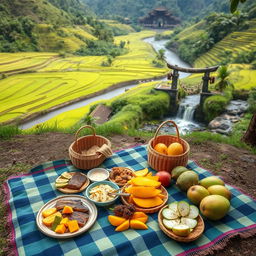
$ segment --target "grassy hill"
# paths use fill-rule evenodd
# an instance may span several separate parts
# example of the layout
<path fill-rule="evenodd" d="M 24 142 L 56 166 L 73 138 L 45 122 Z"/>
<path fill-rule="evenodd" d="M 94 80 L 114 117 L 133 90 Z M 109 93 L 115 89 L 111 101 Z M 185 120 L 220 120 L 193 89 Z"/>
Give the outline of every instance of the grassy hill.
<path fill-rule="evenodd" d="M 71 25 L 73 23 L 71 15 L 64 11 L 56 7 L 46 0 L 15 0 L 11 1 L 5 0 L 1 0 L 2 11 L 3 9 L 6 17 L 16 18 L 23 17 L 28 17 L 32 20 L 37 23 L 58 24 L 67 24 Z"/>

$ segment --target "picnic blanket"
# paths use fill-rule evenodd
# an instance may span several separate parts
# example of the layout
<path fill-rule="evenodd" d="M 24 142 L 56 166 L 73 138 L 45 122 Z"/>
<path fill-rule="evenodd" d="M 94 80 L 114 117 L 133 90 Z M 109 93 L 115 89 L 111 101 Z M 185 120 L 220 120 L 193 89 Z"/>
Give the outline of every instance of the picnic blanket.
<path fill-rule="evenodd" d="M 113 226 L 108 223 L 107 216 L 114 213 L 109 209 L 103 208 L 98 208 L 98 219 L 90 230 L 77 237 L 65 240 L 59 240 L 48 237 L 39 231 L 36 225 L 36 215 L 40 208 L 48 201 L 62 194 L 55 189 L 54 183 L 56 178 L 64 171 L 78 171 L 67 159 L 45 163 L 34 168 L 27 174 L 9 178 L 4 184 L 7 195 L 7 204 L 9 208 L 9 224 L 12 229 L 12 241 L 17 255 L 55 255 L 77 255 L 112 255 L 186 255 L 202 255 L 224 247 L 229 238 L 238 235 L 244 237 L 248 237 L 256 233 L 256 201 L 251 198 L 232 186 L 226 185 L 232 193 L 231 207 L 229 213 L 222 219 L 218 221 L 212 221 L 205 219 L 205 230 L 202 236 L 198 240 L 188 243 L 182 243 L 174 241 L 163 233 L 158 226 L 157 217 L 157 213 L 150 214 L 147 224 L 149 230 L 134 230 L 130 229 L 123 232 L 115 232 Z M 106 160 L 102 166 L 108 168 L 115 166 L 123 166 L 130 167 L 137 170 L 148 167 L 147 160 L 147 154 L 145 146 L 139 146 L 137 147 L 120 151 L 116 153 L 110 158 Z M 173 184 L 168 190 L 169 196 L 169 202 L 176 200 L 187 200 L 186 194 L 182 192 Z M 189 161 L 188 168 L 196 171 L 199 175 L 200 179 L 212 175 L 210 172 L 200 167 L 194 161 Z"/>

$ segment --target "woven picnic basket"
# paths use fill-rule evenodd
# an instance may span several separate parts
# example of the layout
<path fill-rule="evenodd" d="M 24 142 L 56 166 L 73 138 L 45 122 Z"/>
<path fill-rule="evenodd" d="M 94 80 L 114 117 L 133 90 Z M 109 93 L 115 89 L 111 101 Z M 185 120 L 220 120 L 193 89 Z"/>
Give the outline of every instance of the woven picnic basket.
<path fill-rule="evenodd" d="M 69 150 L 69 156 L 71 161 L 74 166 L 80 169 L 91 169 L 96 167 L 100 165 L 106 158 L 112 154 L 111 148 L 111 144 L 109 140 L 102 136 L 96 135 L 95 129 L 91 126 L 87 125 L 82 127 L 76 132 L 75 137 L 75 141 L 70 145 Z M 86 155 L 82 154 L 82 151 L 90 149 L 91 147 L 95 145 L 104 149 L 100 152 L 98 152 L 92 155 Z M 81 130 L 87 128 L 88 128 L 92 130 L 93 134 L 85 136 L 78 138 L 78 136 Z"/>
<path fill-rule="evenodd" d="M 159 171 L 166 171 L 171 172 L 174 167 L 179 166 L 185 166 L 187 165 L 190 148 L 189 144 L 184 140 L 180 138 L 179 131 L 177 126 L 175 122 L 171 120 L 167 120 L 160 125 L 156 131 L 154 138 L 153 138 L 149 141 L 147 149 L 148 151 L 148 163 L 154 170 Z M 179 142 L 183 147 L 184 152 L 183 154 L 171 156 L 162 154 L 154 150 L 155 145 L 159 143 L 163 143 L 168 147 L 171 143 L 175 143 L 173 142 Z M 176 136 L 174 135 L 158 135 L 159 132 L 162 127 L 167 123 L 171 123 L 176 129 Z"/>

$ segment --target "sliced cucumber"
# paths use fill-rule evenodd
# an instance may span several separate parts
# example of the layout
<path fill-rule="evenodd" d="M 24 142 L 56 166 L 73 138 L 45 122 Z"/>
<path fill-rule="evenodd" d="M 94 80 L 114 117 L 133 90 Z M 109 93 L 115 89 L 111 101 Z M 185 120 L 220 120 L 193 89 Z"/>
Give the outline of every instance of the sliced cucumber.
<path fill-rule="evenodd" d="M 172 219 L 177 219 L 179 216 L 177 212 L 173 211 L 168 208 L 164 208 L 166 209 L 163 209 L 162 214 L 165 219 L 174 220 Z"/>
<path fill-rule="evenodd" d="M 172 228 L 180 223 L 180 219 L 179 218 L 177 219 L 171 220 L 163 219 L 163 225 L 168 229 L 172 229 Z"/>
<path fill-rule="evenodd" d="M 72 175 L 67 172 L 65 172 L 61 174 L 62 177 L 67 179 L 71 179 L 72 177 Z"/>
<path fill-rule="evenodd" d="M 177 207 L 179 212 L 182 217 L 184 217 L 188 215 L 190 211 L 190 206 L 187 202 L 183 201 L 179 201 Z"/>
<path fill-rule="evenodd" d="M 63 177 L 58 177 L 55 182 L 58 183 L 66 183 L 70 180 L 69 179 L 61 178 Z"/>
<path fill-rule="evenodd" d="M 174 203 L 170 203 L 168 206 L 168 208 L 175 212 L 178 212 L 178 207 L 177 209 L 178 202 L 172 202 Z"/>
<path fill-rule="evenodd" d="M 190 226 L 188 227 L 192 229 L 196 227 L 198 222 L 197 221 L 197 220 L 184 217 L 182 217 L 181 220 L 181 224 L 183 224 L 188 226 Z"/>
<path fill-rule="evenodd" d="M 189 216 L 185 216 L 188 218 L 193 219 L 197 218 L 199 214 L 199 210 L 198 207 L 194 206 L 195 205 L 190 205 L 190 211 L 188 215 Z"/>
<path fill-rule="evenodd" d="M 60 188 L 64 187 L 68 185 L 68 183 L 55 183 L 56 188 Z"/>
<path fill-rule="evenodd" d="M 191 231 L 189 226 L 182 224 L 178 224 L 180 225 L 175 225 L 172 229 L 173 233 L 179 236 L 187 236 L 189 235 Z"/>

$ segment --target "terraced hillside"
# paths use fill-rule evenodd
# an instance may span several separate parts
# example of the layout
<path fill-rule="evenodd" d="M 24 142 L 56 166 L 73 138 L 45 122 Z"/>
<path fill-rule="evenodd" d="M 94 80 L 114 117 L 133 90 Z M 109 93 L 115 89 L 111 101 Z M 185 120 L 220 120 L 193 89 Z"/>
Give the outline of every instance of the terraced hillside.
<path fill-rule="evenodd" d="M 256 19 L 250 21 L 250 26 L 248 30 L 244 31 L 234 32 L 230 34 L 222 40 L 215 45 L 212 49 L 198 58 L 194 63 L 195 67 L 203 67 L 210 66 L 221 63 L 221 61 L 225 59 L 228 55 L 232 55 L 232 57 L 236 57 L 240 52 L 248 51 L 255 47 L 256 47 Z"/>
<path fill-rule="evenodd" d="M 130 34 L 129 36 L 121 36 L 116 38 L 117 43 L 122 40 L 129 41 L 129 53 L 125 55 L 117 57 L 111 67 L 105 67 L 101 66 L 102 61 L 107 57 L 101 56 L 72 57 L 64 58 L 59 58 L 48 64 L 47 66 L 40 69 L 35 73 L 22 74 L 16 75 L 0 80 L 0 88 L 1 92 L 0 101 L 0 122 L 4 122 L 19 118 L 24 118 L 35 113 L 41 113 L 57 106 L 71 102 L 88 96 L 122 82 L 144 79 L 163 75 L 168 71 L 164 68 L 155 68 L 151 63 L 155 56 L 153 49 L 148 44 L 141 42 L 142 38 L 155 35 L 153 31 L 142 31 L 144 32 Z M 13 63 L 6 63 L 7 54 L 0 54 L 4 57 L 0 68 L 10 71 L 15 70 L 20 63 L 22 63 L 22 58 L 28 57 L 29 63 L 35 61 L 31 52 L 27 55 L 18 53 L 20 54 L 12 54 L 12 58 L 17 61 Z M 40 59 L 40 54 L 35 54 L 36 59 Z M 47 58 L 52 58 L 51 54 L 47 53 Z M 30 71 L 27 68 L 26 72 Z"/>
<path fill-rule="evenodd" d="M 1 58 L 0 61 L 0 74 L 3 74 L 8 75 L 18 73 L 35 70 L 48 64 L 54 61 L 58 58 L 58 54 L 54 53 L 38 53 L 32 52 L 30 53 L 0 53 Z"/>
<path fill-rule="evenodd" d="M 40 50 L 43 51 L 57 52 L 61 50 L 70 53 L 74 52 L 80 48 L 84 44 L 87 39 L 96 39 L 92 34 L 92 29 L 89 25 L 85 26 L 71 26 L 65 27 L 55 28 L 51 25 L 47 24 L 39 24 L 35 26 L 34 32 L 37 36 L 37 43 Z"/>

